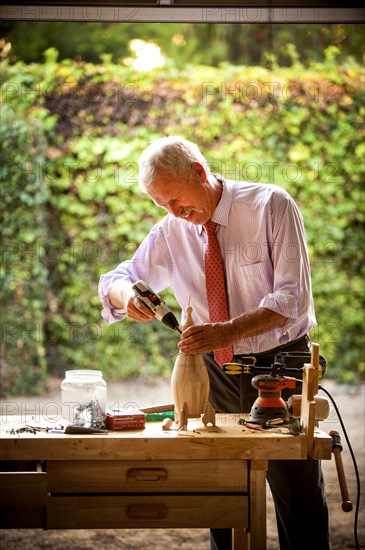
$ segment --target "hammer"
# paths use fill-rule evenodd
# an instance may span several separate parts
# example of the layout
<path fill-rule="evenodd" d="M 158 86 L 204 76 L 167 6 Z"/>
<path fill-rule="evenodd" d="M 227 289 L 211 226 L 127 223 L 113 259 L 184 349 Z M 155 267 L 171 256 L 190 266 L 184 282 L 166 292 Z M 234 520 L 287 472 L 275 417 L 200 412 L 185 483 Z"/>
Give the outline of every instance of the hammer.
<path fill-rule="evenodd" d="M 329 434 L 332 438 L 332 451 L 334 455 L 341 493 L 342 499 L 342 510 L 346 512 L 352 511 L 353 507 L 349 497 L 343 465 L 341 453 L 343 448 L 341 444 L 340 434 L 336 431 L 330 431 Z"/>

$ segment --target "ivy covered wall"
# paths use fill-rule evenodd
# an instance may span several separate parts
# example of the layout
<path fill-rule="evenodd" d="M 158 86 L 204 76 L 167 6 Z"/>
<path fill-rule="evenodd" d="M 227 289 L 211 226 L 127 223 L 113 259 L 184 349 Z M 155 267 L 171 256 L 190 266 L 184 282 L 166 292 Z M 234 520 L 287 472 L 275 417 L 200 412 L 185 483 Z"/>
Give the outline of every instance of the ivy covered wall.
<path fill-rule="evenodd" d="M 108 327 L 101 318 L 97 286 L 100 275 L 131 256 L 153 223 L 164 214 L 140 191 L 137 182 L 137 159 L 144 148 L 155 138 L 176 133 L 198 143 L 214 170 L 229 178 L 283 185 L 294 197 L 303 213 L 307 231 L 318 325 L 311 335 L 329 362 L 327 376 L 346 382 L 356 382 L 364 375 L 363 324 L 364 294 L 363 201 L 364 159 L 364 69 L 351 60 L 337 64 L 335 47 L 328 48 L 325 62 L 305 68 L 297 61 L 288 69 L 223 65 L 219 68 L 196 66 L 185 72 L 167 68 L 142 74 L 113 63 L 107 55 L 100 64 L 63 60 L 58 64 L 56 50 L 49 49 L 44 63 L 32 64 L 2 62 L 1 81 L 2 118 L 1 137 L 3 164 L 1 173 L 2 285 L 1 391 L 3 395 L 44 391 L 48 374 L 62 376 L 65 370 L 77 368 L 100 368 L 108 381 L 136 375 L 151 379 L 156 375 L 171 376 L 177 337 L 157 322 L 139 324 L 126 321 Z M 179 316 L 178 308 L 169 290 L 163 295 Z"/>

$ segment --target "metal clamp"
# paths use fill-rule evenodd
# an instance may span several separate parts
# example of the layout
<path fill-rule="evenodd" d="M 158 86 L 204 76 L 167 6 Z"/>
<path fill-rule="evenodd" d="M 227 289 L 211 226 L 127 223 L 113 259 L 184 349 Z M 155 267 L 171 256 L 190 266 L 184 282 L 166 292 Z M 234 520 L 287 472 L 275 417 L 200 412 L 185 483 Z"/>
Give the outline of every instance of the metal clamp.
<path fill-rule="evenodd" d="M 247 361 L 245 360 L 250 360 L 250 363 L 232 362 L 223 364 L 223 370 L 227 375 L 250 374 L 252 373 L 252 366 L 253 368 L 258 360 L 253 356 L 242 356 L 242 360 Z"/>

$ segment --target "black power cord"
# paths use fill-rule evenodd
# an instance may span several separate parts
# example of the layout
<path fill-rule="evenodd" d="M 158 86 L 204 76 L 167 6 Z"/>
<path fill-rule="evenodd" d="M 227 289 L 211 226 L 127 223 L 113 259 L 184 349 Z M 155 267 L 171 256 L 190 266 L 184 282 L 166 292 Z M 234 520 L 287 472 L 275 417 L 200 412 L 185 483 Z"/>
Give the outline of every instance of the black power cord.
<path fill-rule="evenodd" d="M 228 369 L 223 369 L 230 374 L 250 374 L 258 372 L 268 372 L 274 376 L 283 375 L 288 372 L 292 373 L 304 370 L 297 368 L 287 368 L 285 365 L 285 358 L 295 358 L 306 357 L 311 358 L 311 352 L 306 352 L 281 352 L 275 356 L 274 362 L 270 368 L 258 366 L 253 363 L 248 365 L 240 363 L 235 363 L 227 364 Z M 354 538 L 356 550 L 360 550 L 360 546 L 358 540 L 358 519 L 360 503 L 360 478 L 355 456 L 343 421 L 335 400 L 328 391 L 319 384 L 318 388 L 327 394 L 331 401 L 337 414 L 341 426 L 348 446 L 353 463 L 356 479 L 357 491 L 355 511 L 354 522 Z M 319 355 L 319 362 L 323 374 L 326 369 L 326 360 L 324 356 Z M 241 370 L 236 370 L 235 372 L 229 372 L 229 366 L 240 367 Z M 304 383 L 302 379 L 294 378 L 300 384 Z M 249 357 L 246 359 L 253 359 Z"/>
<path fill-rule="evenodd" d="M 354 520 L 354 536 L 355 546 L 356 550 L 360 550 L 360 546 L 358 540 L 358 520 L 360 501 L 360 478 L 356 460 L 345 426 L 341 416 L 340 412 L 334 399 L 330 393 L 322 386 L 318 384 L 318 388 L 328 395 L 332 403 L 343 431 L 344 436 L 352 459 L 355 473 L 357 489 L 356 502 Z M 295 380 L 301 384 L 304 382 L 300 379 Z"/>
<path fill-rule="evenodd" d="M 357 490 L 355 511 L 354 522 L 354 534 L 355 546 L 356 550 L 359 550 L 360 548 L 358 540 L 358 520 L 360 501 L 360 478 L 356 460 L 345 426 L 341 416 L 340 412 L 334 399 L 328 391 L 322 386 L 318 384 L 318 388 L 327 394 L 331 401 L 338 417 L 338 419 L 342 428 L 343 432 L 353 463 L 356 479 Z"/>

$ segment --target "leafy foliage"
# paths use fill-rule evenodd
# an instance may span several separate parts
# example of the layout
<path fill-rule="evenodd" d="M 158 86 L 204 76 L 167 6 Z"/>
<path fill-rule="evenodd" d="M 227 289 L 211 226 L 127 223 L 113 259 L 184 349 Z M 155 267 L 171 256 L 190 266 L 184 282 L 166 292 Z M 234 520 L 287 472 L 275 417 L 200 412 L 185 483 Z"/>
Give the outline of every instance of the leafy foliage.
<path fill-rule="evenodd" d="M 329 362 L 328 375 L 346 382 L 356 382 L 364 373 L 363 338 L 363 240 L 364 70 L 350 58 L 339 65 L 336 48 L 329 48 L 324 62 L 305 70 L 297 58 L 289 69 L 273 65 L 269 68 L 225 65 L 220 67 L 196 66 L 185 70 L 165 69 L 146 74 L 113 63 L 107 55 L 99 65 L 66 59 L 57 63 L 57 50 L 47 50 L 44 64 L 2 63 L 2 148 L 5 161 L 2 176 L 3 289 L 2 392 L 9 395 L 25 391 L 42 392 L 47 374 L 62 375 L 66 369 L 94 367 L 102 369 L 107 380 L 141 374 L 148 379 L 160 374 L 171 375 L 177 336 L 158 323 L 139 324 L 126 321 L 108 327 L 101 318 L 97 286 L 100 275 L 124 260 L 132 261 L 133 252 L 161 213 L 137 186 L 137 160 L 144 147 L 155 138 L 176 133 L 199 143 L 213 169 L 228 178 L 281 184 L 294 196 L 302 211 L 307 228 L 318 327 L 312 334 Z M 179 310 L 169 290 L 164 296 L 179 317 Z"/>
<path fill-rule="evenodd" d="M 2 316 L 1 321 L 2 330 L 1 349 L 2 370 L 1 375 L 1 392 L 20 392 L 26 388 L 42 391 L 47 371 L 46 350 L 42 328 L 47 294 L 49 290 L 47 268 L 41 256 L 47 241 L 48 228 L 46 222 L 45 209 L 48 193 L 40 177 L 40 171 L 44 164 L 44 153 L 49 136 L 56 119 L 40 105 L 35 105 L 24 97 L 18 102 L 4 103 L 2 114 L 2 137 L 1 204 L 0 209 L 2 242 L 1 243 L 1 277 L 3 293 L 1 301 Z M 18 86 L 19 80 L 15 79 L 10 83 L 4 83 L 4 94 L 12 86 Z M 27 111 L 27 123 L 24 125 L 24 115 Z"/>
<path fill-rule="evenodd" d="M 166 23 L 162 24 L 133 22 L 114 23 L 86 22 L 61 22 L 2 21 L 0 25 L 0 36 L 12 44 L 12 58 L 28 62 L 42 62 L 42 53 L 51 47 L 57 48 L 61 59 L 73 58 L 99 64 L 101 56 L 108 54 L 113 62 L 120 63 L 131 54 L 129 44 L 131 40 L 138 39 L 143 35 L 144 40 L 158 44 L 167 60 L 180 70 L 188 64 L 200 64 L 217 66 L 226 62 L 236 65 L 257 65 L 268 66 L 275 61 L 282 66 L 290 66 L 297 60 L 308 65 L 325 59 L 323 52 L 328 46 L 335 46 L 341 50 L 341 60 L 350 57 L 359 58 L 363 53 L 363 29 L 361 24 L 319 24 L 295 23 L 295 33 L 292 23 L 247 23 L 240 25 L 233 23 Z"/>

